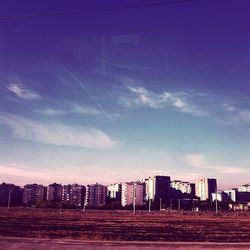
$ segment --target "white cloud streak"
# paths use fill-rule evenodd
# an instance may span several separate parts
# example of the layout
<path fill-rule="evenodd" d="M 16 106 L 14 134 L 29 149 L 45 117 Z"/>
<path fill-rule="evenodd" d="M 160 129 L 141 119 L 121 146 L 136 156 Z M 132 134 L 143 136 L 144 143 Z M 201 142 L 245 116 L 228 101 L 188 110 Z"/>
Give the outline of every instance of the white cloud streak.
<path fill-rule="evenodd" d="M 48 108 L 38 111 L 41 112 L 43 114 L 53 116 L 58 116 L 68 114 L 88 115 L 98 115 L 102 113 L 97 109 L 89 106 L 83 106 L 76 103 L 71 103 L 69 108 L 67 109 L 60 109 Z"/>
<path fill-rule="evenodd" d="M 195 167 L 200 169 L 204 169 L 216 171 L 220 173 L 229 174 L 241 174 L 247 171 L 246 170 L 246 169 L 240 167 L 221 165 L 217 165 L 209 164 L 206 160 L 204 156 L 205 155 L 194 153 L 196 154 L 192 154 L 186 155 L 183 159 L 184 163 L 190 166 Z"/>
<path fill-rule="evenodd" d="M 239 108 L 232 105 L 225 103 L 227 104 L 223 104 L 222 107 L 225 113 L 226 112 L 225 117 L 226 115 L 226 117 L 225 121 L 229 124 L 240 125 L 250 124 L 250 109 L 244 108 Z"/>
<path fill-rule="evenodd" d="M 74 146 L 86 148 L 101 149 L 108 149 L 113 147 L 117 145 L 117 142 L 110 138 L 108 135 L 101 131 L 93 128 L 88 129 L 84 128 L 67 126 L 60 123 L 49 124 L 38 122 L 25 118 L 14 115 L 3 113 L 1 113 L 0 122 L 9 128 L 13 136 L 20 139 L 49 144 L 65 146 Z"/>
<path fill-rule="evenodd" d="M 52 172 L 46 173 L 46 171 L 41 170 L 37 170 L 25 168 L 19 166 L 15 164 L 14 167 L 12 163 L 12 165 L 0 165 L 0 174 L 3 175 L 9 175 L 13 176 L 24 177 L 28 179 L 32 178 L 37 178 L 40 180 L 48 180 L 52 179 L 52 176 L 56 177 L 58 175 L 54 175 L 55 173 L 52 174 Z"/>
<path fill-rule="evenodd" d="M 216 98 L 216 95 L 211 94 L 207 94 L 197 93 L 193 91 L 180 91 L 172 92 L 168 91 L 158 92 L 152 91 L 144 87 L 135 86 L 136 82 L 131 79 L 126 79 L 127 83 L 126 87 L 129 92 L 120 98 L 120 103 L 124 106 L 129 108 L 138 107 L 146 107 L 154 109 L 174 108 L 179 111 L 184 113 L 188 113 L 194 116 L 200 117 L 204 117 L 208 118 L 212 121 L 225 125 L 246 125 L 250 124 L 250 108 L 240 108 L 227 103 L 224 103 Z"/>
<path fill-rule="evenodd" d="M 20 84 L 14 83 L 12 83 L 8 85 L 7 89 L 16 95 L 20 98 L 30 100 L 34 99 L 35 100 L 40 99 L 40 95 L 34 91 L 32 90 L 30 90 L 24 87 Z"/>
<path fill-rule="evenodd" d="M 147 89 L 143 87 L 138 87 L 126 86 L 129 91 L 129 95 L 125 96 L 120 99 L 120 103 L 126 107 L 143 106 L 152 108 L 157 109 L 169 107 L 173 107 L 184 113 L 190 113 L 196 116 L 207 116 L 207 114 L 204 110 L 198 109 L 199 108 L 188 100 L 188 94 L 184 93 L 185 92 L 180 93 L 176 92 L 167 92 L 167 91 L 159 93 L 154 92 Z"/>
<path fill-rule="evenodd" d="M 0 182 L 11 182 L 21 186 L 30 183 L 38 183 L 47 185 L 54 182 L 65 184 L 74 183 L 79 183 L 85 185 L 100 182 L 100 169 L 104 169 L 107 168 L 107 165 L 102 163 L 97 166 L 88 164 L 79 166 L 69 165 L 66 167 L 61 166 L 59 167 L 52 164 L 49 169 L 45 168 L 40 168 L 34 165 L 31 167 L 23 164 L 17 163 L 0 163 Z M 110 169 L 102 173 L 101 184 L 108 184 L 116 182 L 118 177 L 120 173 Z"/>

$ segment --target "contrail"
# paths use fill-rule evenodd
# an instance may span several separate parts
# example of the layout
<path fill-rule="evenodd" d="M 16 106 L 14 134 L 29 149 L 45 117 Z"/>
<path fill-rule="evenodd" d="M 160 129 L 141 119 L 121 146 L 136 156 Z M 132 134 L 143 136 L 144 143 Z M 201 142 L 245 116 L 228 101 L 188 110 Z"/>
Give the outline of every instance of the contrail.
<path fill-rule="evenodd" d="M 95 99 L 91 93 L 89 91 L 85 85 L 74 75 L 71 71 L 66 68 L 65 67 L 66 72 L 75 80 L 86 93 L 89 97 L 95 104 L 99 109 L 107 118 L 113 122 L 114 122 L 114 120 L 103 108 Z"/>

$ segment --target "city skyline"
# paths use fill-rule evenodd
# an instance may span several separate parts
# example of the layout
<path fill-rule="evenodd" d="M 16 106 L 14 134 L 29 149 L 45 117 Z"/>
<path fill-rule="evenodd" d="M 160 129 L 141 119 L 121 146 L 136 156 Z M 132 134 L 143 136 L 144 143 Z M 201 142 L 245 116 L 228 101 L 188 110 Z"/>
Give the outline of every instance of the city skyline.
<path fill-rule="evenodd" d="M 9 20 L 0 20 L 0 52 L 0 181 L 22 185 L 33 182 L 47 184 L 54 182 L 61 183 L 95 183 L 101 181 L 105 184 L 139 179 L 160 174 L 170 176 L 174 179 L 193 182 L 200 177 L 217 178 L 220 189 L 224 189 L 249 183 L 250 157 L 250 129 L 249 40 L 250 6 L 248 2 L 226 1 L 193 1 L 176 4 L 98 13 L 25 18 Z M 124 1 L 109 1 L 105 4 L 94 1 L 77 1 L 73 4 L 63 1 L 50 3 L 50 10 L 47 6 L 47 1 L 25 5 L 19 3 L 10 7 L 11 0 L 0 9 L 0 16 L 20 16 L 29 14 L 101 9 L 123 6 Z M 134 5 L 135 1 L 126 1 L 128 5 Z"/>

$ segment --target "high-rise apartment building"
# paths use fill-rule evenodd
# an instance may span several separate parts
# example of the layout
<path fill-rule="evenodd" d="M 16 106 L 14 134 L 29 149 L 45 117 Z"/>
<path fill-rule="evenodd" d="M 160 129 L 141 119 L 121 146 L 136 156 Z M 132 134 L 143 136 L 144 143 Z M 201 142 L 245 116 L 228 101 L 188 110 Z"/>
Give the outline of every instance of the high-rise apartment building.
<path fill-rule="evenodd" d="M 205 200 L 209 199 L 210 201 L 211 197 L 212 199 L 211 194 L 216 192 L 217 190 L 217 183 L 216 179 L 206 178 L 201 178 L 196 181 L 195 190 L 196 188 L 196 196 L 200 198 L 200 200 L 204 201 Z"/>
<path fill-rule="evenodd" d="M 47 189 L 47 199 L 48 201 L 52 201 L 61 202 L 62 200 L 62 198 L 63 188 L 61 184 L 53 183 L 54 184 L 50 184 Z"/>
<path fill-rule="evenodd" d="M 155 192 L 155 183 L 154 178 L 149 177 L 149 178 L 144 180 L 146 186 L 145 190 L 146 188 L 146 196 L 145 198 L 148 202 L 149 198 L 152 202 L 154 200 Z"/>
<path fill-rule="evenodd" d="M 179 180 L 174 180 L 172 181 L 171 182 L 171 186 L 173 189 L 178 190 L 183 194 L 189 194 L 194 196 L 195 194 L 195 185 L 194 183 L 186 182 Z"/>
<path fill-rule="evenodd" d="M 23 203 L 29 206 L 37 204 L 43 201 L 44 201 L 45 197 L 45 188 L 43 185 L 33 184 L 28 184 L 24 186 L 23 193 Z"/>
<path fill-rule="evenodd" d="M 22 199 L 22 194 L 21 189 L 20 187 L 13 184 L 6 183 L 2 183 L 1 185 L 0 183 L 0 206 L 16 206 L 21 205 Z"/>
<path fill-rule="evenodd" d="M 241 192 L 250 192 L 250 184 L 245 184 L 243 185 L 239 187 L 238 186 L 238 191 Z"/>
<path fill-rule="evenodd" d="M 226 190 L 224 192 L 226 193 L 231 201 L 236 202 L 237 200 L 237 192 L 238 192 L 236 188 L 232 189 Z"/>
<path fill-rule="evenodd" d="M 114 183 L 116 184 L 111 184 L 107 186 L 107 195 L 110 200 L 118 202 L 121 202 L 121 192 L 122 184 L 120 183 Z"/>
<path fill-rule="evenodd" d="M 218 201 L 223 202 L 225 203 L 229 201 L 229 197 L 228 194 L 223 191 L 217 191 L 216 193 L 212 193 L 211 195 L 211 199 L 213 202 L 217 200 Z"/>
<path fill-rule="evenodd" d="M 97 184 L 87 185 L 86 192 L 86 199 L 85 204 L 88 206 L 94 206 L 99 207 L 97 206 L 102 206 L 106 205 L 107 193 L 107 187 L 103 185 L 96 183 Z"/>
<path fill-rule="evenodd" d="M 246 203 L 250 202 L 250 191 L 249 193 L 248 189 L 247 185 L 244 185 L 238 188 L 235 188 L 223 191 L 226 193 L 231 201 L 238 203 Z"/>
<path fill-rule="evenodd" d="M 146 186 L 146 198 L 148 201 L 149 197 L 152 201 L 166 203 L 170 200 L 170 177 L 168 176 L 154 176 L 153 178 L 149 177 L 149 178 L 145 180 Z"/>
<path fill-rule="evenodd" d="M 83 205 L 85 193 L 85 187 L 81 185 L 74 183 L 76 184 L 68 185 L 64 185 L 63 188 L 62 195 L 62 199 L 63 203 L 71 206 L 72 205 L 79 207 Z"/>
<path fill-rule="evenodd" d="M 126 183 L 122 183 L 121 192 L 121 205 L 124 206 L 132 205 L 135 202 L 136 205 L 142 205 L 144 204 L 145 196 L 145 183 L 141 182 L 124 182 Z"/>

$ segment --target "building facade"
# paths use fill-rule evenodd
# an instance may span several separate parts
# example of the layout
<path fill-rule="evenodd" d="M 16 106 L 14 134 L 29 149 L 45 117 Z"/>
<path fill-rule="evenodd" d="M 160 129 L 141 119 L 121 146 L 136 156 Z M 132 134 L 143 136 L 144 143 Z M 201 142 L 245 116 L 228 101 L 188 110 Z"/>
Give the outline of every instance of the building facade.
<path fill-rule="evenodd" d="M 238 191 L 241 192 L 250 192 L 250 184 L 247 184 L 243 185 L 239 187 L 238 186 Z"/>
<path fill-rule="evenodd" d="M 50 184 L 47 189 L 47 200 L 49 201 L 58 202 L 62 202 L 62 200 L 63 188 L 61 184 L 53 183 L 54 184 Z"/>
<path fill-rule="evenodd" d="M 22 194 L 21 189 L 20 187 L 13 184 L 6 183 L 2 183 L 1 185 L 0 183 L 0 206 L 5 206 L 3 207 L 12 206 L 17 206 L 21 205 L 22 201 Z"/>
<path fill-rule="evenodd" d="M 224 193 L 226 193 L 231 201 L 236 202 L 237 200 L 237 191 L 238 193 L 237 189 L 228 189 L 230 190 L 225 190 Z"/>
<path fill-rule="evenodd" d="M 90 206 L 98 207 L 106 205 L 107 193 L 107 187 L 103 185 L 96 183 L 97 184 L 87 185 L 86 190 L 86 196 L 85 205 Z"/>
<path fill-rule="evenodd" d="M 122 184 L 120 183 L 116 183 L 114 184 L 108 185 L 107 188 L 107 195 L 109 199 L 110 200 L 116 202 L 121 202 L 121 194 Z"/>
<path fill-rule="evenodd" d="M 174 180 L 172 181 L 171 182 L 171 187 L 175 189 L 175 190 L 179 190 L 181 193 L 185 193 L 193 195 L 195 195 L 195 184 L 193 183 L 188 182 L 184 182 L 180 180 Z"/>
<path fill-rule="evenodd" d="M 228 197 L 227 193 L 226 193 L 223 191 L 217 191 L 217 193 L 213 193 L 211 194 L 211 198 L 213 202 L 217 200 L 217 201 L 226 203 L 227 202 L 229 201 L 229 197 Z"/>
<path fill-rule="evenodd" d="M 37 204 L 45 200 L 46 195 L 45 194 L 45 188 L 43 185 L 35 184 L 28 184 L 24 186 L 23 193 L 23 203 L 28 206 L 36 205 Z"/>
<path fill-rule="evenodd" d="M 168 176 L 163 176 L 157 175 L 159 176 L 149 177 L 149 178 L 145 180 L 146 186 L 146 200 L 150 199 L 149 198 L 154 202 L 159 203 L 161 202 L 165 204 L 169 202 L 170 198 L 171 189 L 170 182 L 170 177 Z"/>
<path fill-rule="evenodd" d="M 211 196 L 212 193 L 216 193 L 217 189 L 217 183 L 216 179 L 208 178 L 201 178 L 197 180 L 195 186 L 196 192 L 196 196 L 199 197 L 201 201 L 210 200 L 211 200 L 212 197 Z"/>
<path fill-rule="evenodd" d="M 63 186 L 62 199 L 63 204 L 65 204 L 71 206 L 81 207 L 82 206 L 84 202 L 85 192 L 85 187 L 81 185 L 74 183 L 76 184 L 66 185 Z"/>
<path fill-rule="evenodd" d="M 126 183 L 122 183 L 121 192 L 121 205 L 124 206 L 128 206 L 133 204 L 138 205 L 142 205 L 144 204 L 145 196 L 145 183 L 141 182 L 124 182 Z"/>
<path fill-rule="evenodd" d="M 154 177 L 152 178 L 150 177 L 144 180 L 146 186 L 145 190 L 146 188 L 146 196 L 145 198 L 148 202 L 149 198 L 152 202 L 154 200 L 155 192 L 155 182 Z"/>

